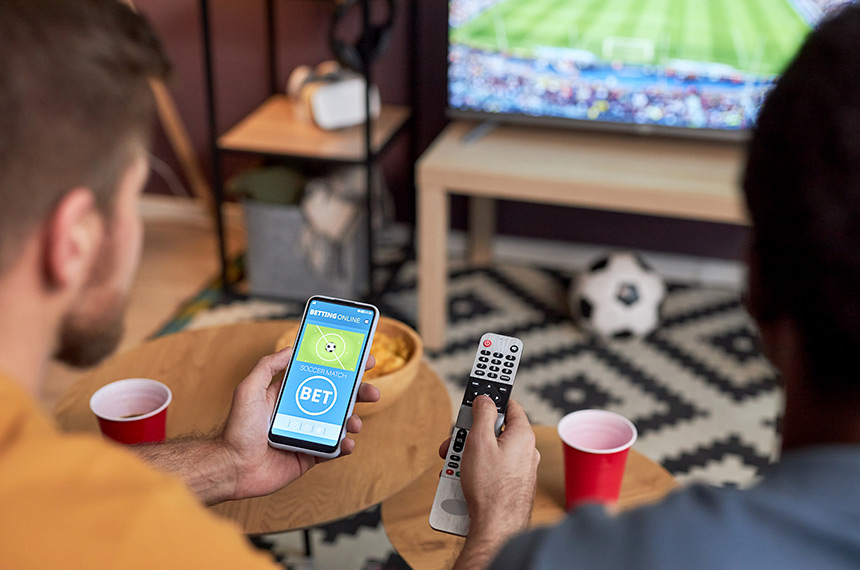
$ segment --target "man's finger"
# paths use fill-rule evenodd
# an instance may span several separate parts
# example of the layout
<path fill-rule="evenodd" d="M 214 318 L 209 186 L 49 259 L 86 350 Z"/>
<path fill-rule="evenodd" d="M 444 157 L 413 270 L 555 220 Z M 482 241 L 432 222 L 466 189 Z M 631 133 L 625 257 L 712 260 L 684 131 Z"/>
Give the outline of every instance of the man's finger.
<path fill-rule="evenodd" d="M 358 389 L 357 402 L 376 402 L 380 400 L 381 394 L 378 388 L 370 384 L 362 382 Z"/>
<path fill-rule="evenodd" d="M 532 427 L 524 410 L 520 404 L 512 400 L 507 405 L 506 416 L 505 429 L 499 437 L 499 442 L 500 446 L 510 445 L 515 447 L 519 447 L 535 449 L 535 435 Z"/>
<path fill-rule="evenodd" d="M 292 347 L 287 347 L 277 352 L 263 357 L 257 363 L 251 373 L 259 373 L 264 376 L 270 381 L 273 376 L 286 368 L 292 354 Z"/>
<path fill-rule="evenodd" d="M 282 385 L 285 379 L 284 375 L 278 374 L 273 382 L 269 386 L 267 390 L 269 396 L 273 399 L 277 397 L 280 391 Z"/>
<path fill-rule="evenodd" d="M 362 427 L 362 422 L 359 416 L 353 414 L 347 421 L 347 433 L 359 434 Z"/>
<path fill-rule="evenodd" d="M 293 352 L 293 347 L 288 346 L 275 353 L 261 359 L 265 361 L 268 368 L 267 372 L 270 371 L 272 376 L 284 370 L 289 363 L 291 357 Z"/>
<path fill-rule="evenodd" d="M 439 450 L 439 456 L 443 459 L 445 459 L 447 455 L 447 451 L 450 445 L 451 438 L 449 437 L 440 445 Z"/>
<path fill-rule="evenodd" d="M 467 438 L 484 439 L 491 438 L 495 441 L 495 424 L 497 417 L 497 411 L 496 406 L 490 398 L 485 395 L 482 395 L 474 400 L 472 407 L 472 428 Z"/>
<path fill-rule="evenodd" d="M 374 356 L 370 354 L 367 359 L 365 367 L 365 370 L 369 370 L 373 368 L 376 364 L 376 360 Z"/>
<path fill-rule="evenodd" d="M 508 403 L 505 416 L 506 431 L 512 428 L 517 429 L 522 429 L 522 427 L 527 427 L 530 429 L 531 425 L 524 409 L 519 403 L 512 399 Z"/>
<path fill-rule="evenodd" d="M 276 353 L 265 356 L 259 360 L 251 372 L 242 383 L 257 388 L 268 388 L 272 382 L 272 378 L 286 367 L 292 354 L 292 347 L 287 347 Z"/>

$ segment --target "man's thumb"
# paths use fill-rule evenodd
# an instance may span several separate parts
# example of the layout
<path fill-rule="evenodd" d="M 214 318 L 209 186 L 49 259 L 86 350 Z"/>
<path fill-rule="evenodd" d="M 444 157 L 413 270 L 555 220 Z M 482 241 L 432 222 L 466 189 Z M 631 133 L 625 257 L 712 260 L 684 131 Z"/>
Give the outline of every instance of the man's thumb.
<path fill-rule="evenodd" d="M 497 417 L 497 411 L 496 406 L 488 396 L 482 395 L 474 400 L 473 407 L 472 434 L 478 433 L 477 437 L 490 437 L 495 438 L 495 424 Z"/>

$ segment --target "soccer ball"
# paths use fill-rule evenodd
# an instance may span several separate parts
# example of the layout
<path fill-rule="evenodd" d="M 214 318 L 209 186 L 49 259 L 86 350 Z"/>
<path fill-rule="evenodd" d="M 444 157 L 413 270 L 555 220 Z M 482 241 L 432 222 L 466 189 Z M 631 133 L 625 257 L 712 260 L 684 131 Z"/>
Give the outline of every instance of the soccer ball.
<path fill-rule="evenodd" d="M 658 326 L 660 309 L 666 290 L 664 282 L 638 255 L 628 252 L 612 254 L 593 263 L 575 282 L 570 295 L 571 308 L 575 318 L 581 325 L 603 336 L 621 338 L 645 335 Z"/>
<path fill-rule="evenodd" d="M 331 342 L 328 342 L 325 347 L 326 351 L 331 353 L 335 352 L 336 348 L 336 344 Z"/>

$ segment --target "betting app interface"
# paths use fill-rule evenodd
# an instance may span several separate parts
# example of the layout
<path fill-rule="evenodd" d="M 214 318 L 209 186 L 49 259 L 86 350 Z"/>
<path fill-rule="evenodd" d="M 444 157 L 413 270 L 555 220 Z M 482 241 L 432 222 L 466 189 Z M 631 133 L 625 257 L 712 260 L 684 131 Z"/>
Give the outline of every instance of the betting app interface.
<path fill-rule="evenodd" d="M 339 440 L 342 424 L 350 402 L 353 388 L 374 318 L 372 310 L 338 304 L 320 300 L 312 300 L 297 345 L 296 353 L 288 374 L 272 427 L 274 434 L 329 446 L 336 445 Z"/>

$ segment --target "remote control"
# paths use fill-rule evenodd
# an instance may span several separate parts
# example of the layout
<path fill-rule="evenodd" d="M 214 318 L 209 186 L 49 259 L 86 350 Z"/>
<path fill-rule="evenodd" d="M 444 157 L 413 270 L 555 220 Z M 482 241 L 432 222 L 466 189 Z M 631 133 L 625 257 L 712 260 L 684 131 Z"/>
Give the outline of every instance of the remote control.
<path fill-rule="evenodd" d="M 472 404 L 479 395 L 486 395 L 495 401 L 498 413 L 495 428 L 496 437 L 500 434 L 507 405 L 522 355 L 523 344 L 520 339 L 491 333 L 482 335 L 471 370 L 469 379 L 454 428 L 429 519 L 431 527 L 436 530 L 462 536 L 468 533 L 470 521 L 460 482 L 460 467 L 467 437 L 472 425 Z"/>

